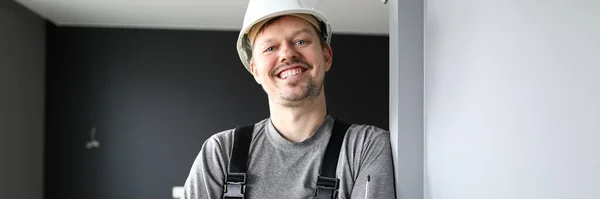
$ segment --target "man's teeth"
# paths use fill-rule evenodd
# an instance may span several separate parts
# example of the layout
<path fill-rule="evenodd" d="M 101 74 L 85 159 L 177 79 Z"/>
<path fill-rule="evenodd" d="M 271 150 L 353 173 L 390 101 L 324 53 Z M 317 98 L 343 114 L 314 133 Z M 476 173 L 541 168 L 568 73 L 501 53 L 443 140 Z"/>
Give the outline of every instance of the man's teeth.
<path fill-rule="evenodd" d="M 294 69 L 287 70 L 285 71 L 280 74 L 280 78 L 285 79 L 288 77 L 297 75 L 301 73 L 302 71 L 302 69 L 298 68 Z"/>

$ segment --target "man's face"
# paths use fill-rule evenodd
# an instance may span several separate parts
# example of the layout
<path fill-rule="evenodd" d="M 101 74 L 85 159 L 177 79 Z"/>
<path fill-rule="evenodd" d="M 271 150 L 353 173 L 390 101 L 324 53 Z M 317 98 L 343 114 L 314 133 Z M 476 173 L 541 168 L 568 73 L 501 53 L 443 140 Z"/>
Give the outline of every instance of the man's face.
<path fill-rule="evenodd" d="M 323 85 L 325 74 L 331 67 L 332 53 L 331 49 L 328 44 L 321 45 L 319 36 L 314 27 L 308 22 L 301 18 L 293 16 L 283 16 L 267 26 L 256 36 L 253 47 L 252 59 L 250 63 L 252 73 L 259 84 L 261 84 L 271 100 L 286 107 L 296 107 L 300 106 L 306 102 L 313 100 L 323 93 Z"/>

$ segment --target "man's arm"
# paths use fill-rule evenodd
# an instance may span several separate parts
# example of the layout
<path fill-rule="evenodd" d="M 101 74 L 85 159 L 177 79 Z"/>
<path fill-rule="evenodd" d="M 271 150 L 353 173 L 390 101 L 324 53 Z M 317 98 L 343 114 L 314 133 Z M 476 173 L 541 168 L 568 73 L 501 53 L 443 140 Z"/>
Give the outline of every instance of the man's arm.
<path fill-rule="evenodd" d="M 221 199 L 223 192 L 223 185 L 225 178 L 229 151 L 223 141 L 225 139 L 217 139 L 223 135 L 217 134 L 207 139 L 203 145 L 191 169 L 188 177 L 184 185 L 184 195 L 183 199 Z"/>
<path fill-rule="evenodd" d="M 351 199 L 394 199 L 395 197 L 394 173 L 389 132 L 384 133 L 379 133 L 365 144 L 363 152 L 361 156 L 360 172 L 352 190 Z M 370 181 L 367 183 L 369 177 Z"/>

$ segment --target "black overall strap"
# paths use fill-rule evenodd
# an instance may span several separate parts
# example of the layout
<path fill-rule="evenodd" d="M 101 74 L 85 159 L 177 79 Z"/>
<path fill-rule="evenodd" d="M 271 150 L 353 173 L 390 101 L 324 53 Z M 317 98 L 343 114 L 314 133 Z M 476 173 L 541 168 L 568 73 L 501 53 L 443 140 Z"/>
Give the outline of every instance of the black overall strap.
<path fill-rule="evenodd" d="M 339 155 L 345 135 L 351 124 L 347 124 L 338 120 L 335 120 L 330 140 L 329 140 L 322 163 L 320 176 L 318 176 L 317 183 L 317 188 L 315 192 L 315 199 L 338 199 L 339 180 L 336 176 L 337 165 L 339 157 Z"/>
<path fill-rule="evenodd" d="M 224 192 L 223 199 L 244 199 L 246 183 L 247 160 L 254 127 L 253 123 L 252 125 L 241 126 L 236 128 L 234 132 L 234 136 L 233 147 L 229 163 L 229 168 L 224 187 Z"/>

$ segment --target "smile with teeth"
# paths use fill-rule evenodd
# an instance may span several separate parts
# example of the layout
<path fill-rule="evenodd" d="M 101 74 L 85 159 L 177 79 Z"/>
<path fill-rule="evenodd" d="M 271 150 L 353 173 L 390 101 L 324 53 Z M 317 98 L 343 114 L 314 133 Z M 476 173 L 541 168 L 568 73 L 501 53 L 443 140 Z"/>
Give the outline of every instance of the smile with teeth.
<path fill-rule="evenodd" d="M 281 79 L 285 79 L 289 77 L 298 75 L 298 74 L 302 73 L 303 69 L 301 68 L 293 68 L 295 69 L 291 69 L 281 72 L 279 76 Z"/>

